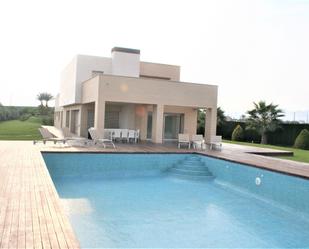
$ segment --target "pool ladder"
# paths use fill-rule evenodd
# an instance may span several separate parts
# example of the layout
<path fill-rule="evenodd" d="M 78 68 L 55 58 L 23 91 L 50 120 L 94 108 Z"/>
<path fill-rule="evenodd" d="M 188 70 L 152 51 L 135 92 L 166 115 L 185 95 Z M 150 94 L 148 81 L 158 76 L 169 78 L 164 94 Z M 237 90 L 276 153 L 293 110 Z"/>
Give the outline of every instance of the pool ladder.
<path fill-rule="evenodd" d="M 209 170 L 205 163 L 205 162 L 202 161 L 200 157 L 196 156 L 189 156 L 175 164 L 170 168 L 169 167 L 168 171 L 171 175 L 186 179 L 199 180 L 211 180 L 215 178 L 214 176 Z"/>

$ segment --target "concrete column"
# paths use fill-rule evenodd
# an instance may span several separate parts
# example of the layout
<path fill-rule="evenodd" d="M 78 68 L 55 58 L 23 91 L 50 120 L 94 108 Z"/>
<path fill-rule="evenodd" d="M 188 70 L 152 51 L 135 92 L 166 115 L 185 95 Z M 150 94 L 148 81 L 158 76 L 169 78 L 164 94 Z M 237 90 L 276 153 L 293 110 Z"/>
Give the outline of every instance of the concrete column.
<path fill-rule="evenodd" d="M 67 112 L 71 113 L 70 112 L 70 110 L 66 108 L 64 108 L 63 111 L 63 125 L 62 130 L 66 136 L 69 136 L 70 134 L 70 125 L 71 121 L 70 120 L 70 116 L 66 115 L 68 114 Z M 69 119 L 68 122 L 68 127 L 67 124 L 67 119 Z"/>
<path fill-rule="evenodd" d="M 64 120 L 64 110 L 61 110 L 60 115 L 60 129 L 62 129 L 64 125 L 63 126 Z"/>
<path fill-rule="evenodd" d="M 205 126 L 205 137 L 206 143 L 210 143 L 211 139 L 211 136 L 215 136 L 216 135 L 217 119 L 217 109 L 215 108 L 208 108 L 206 109 Z"/>
<path fill-rule="evenodd" d="M 138 115 L 139 119 L 139 124 L 138 128 L 140 129 L 140 139 L 142 140 L 146 140 L 147 138 L 147 126 L 148 112 L 147 107 L 146 105 L 142 105 L 140 106 L 139 107 Z"/>
<path fill-rule="evenodd" d="M 70 117 L 69 122 L 69 132 L 72 133 L 72 129 L 73 125 L 72 127 L 73 118 L 72 115 L 73 113 L 71 109 L 68 111 L 70 112 L 69 117 Z"/>
<path fill-rule="evenodd" d="M 195 109 L 187 108 L 184 114 L 184 133 L 187 133 L 191 135 L 196 134 L 197 130 L 197 110 Z"/>
<path fill-rule="evenodd" d="M 141 123 L 140 136 L 141 140 L 146 140 L 147 138 L 147 125 L 148 113 L 146 113 L 142 118 Z"/>
<path fill-rule="evenodd" d="M 160 104 L 153 106 L 152 125 L 152 142 L 157 143 L 162 143 L 163 141 L 163 119 L 164 109 L 164 105 Z"/>
<path fill-rule="evenodd" d="M 80 123 L 79 134 L 80 136 L 88 138 L 86 137 L 88 137 L 87 124 L 87 119 L 88 111 L 86 105 L 81 105 L 80 111 L 79 122 Z"/>
<path fill-rule="evenodd" d="M 103 99 L 99 96 L 96 102 L 95 103 L 94 124 L 94 128 L 98 130 L 99 133 L 103 135 L 104 133 L 105 114 L 105 100 Z"/>

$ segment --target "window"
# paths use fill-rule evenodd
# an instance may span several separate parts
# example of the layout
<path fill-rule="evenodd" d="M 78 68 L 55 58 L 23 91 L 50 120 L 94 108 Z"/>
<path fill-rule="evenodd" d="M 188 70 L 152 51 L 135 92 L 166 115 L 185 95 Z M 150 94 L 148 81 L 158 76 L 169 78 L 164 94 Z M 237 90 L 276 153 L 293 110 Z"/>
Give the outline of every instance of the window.
<path fill-rule="evenodd" d="M 119 128 L 119 112 L 115 111 L 107 111 L 105 114 L 105 128 Z"/>
<path fill-rule="evenodd" d="M 164 113 L 164 139 L 177 139 L 179 133 L 183 133 L 184 127 L 184 114 L 166 113 Z"/>
<path fill-rule="evenodd" d="M 152 137 L 152 112 L 148 112 L 147 119 L 147 139 L 151 139 Z"/>
<path fill-rule="evenodd" d="M 63 111 L 61 111 L 60 114 L 60 126 L 62 129 L 63 125 Z"/>
<path fill-rule="evenodd" d="M 104 71 L 92 71 L 92 77 L 96 77 L 95 76 L 104 74 Z"/>
<path fill-rule="evenodd" d="M 71 126 L 70 131 L 75 134 L 78 134 L 79 124 L 79 110 L 72 110 L 71 113 Z"/>
<path fill-rule="evenodd" d="M 92 127 L 94 127 L 94 110 L 88 110 L 87 115 L 87 130 Z"/>
<path fill-rule="evenodd" d="M 66 127 L 69 128 L 70 120 L 70 111 L 66 111 Z"/>

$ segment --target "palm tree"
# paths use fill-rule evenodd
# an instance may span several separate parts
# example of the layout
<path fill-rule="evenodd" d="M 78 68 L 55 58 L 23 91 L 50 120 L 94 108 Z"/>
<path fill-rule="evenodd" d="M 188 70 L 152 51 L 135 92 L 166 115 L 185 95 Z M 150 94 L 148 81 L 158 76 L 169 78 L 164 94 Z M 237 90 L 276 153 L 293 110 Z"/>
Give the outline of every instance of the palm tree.
<path fill-rule="evenodd" d="M 37 96 L 37 100 L 39 100 L 41 104 L 39 105 L 42 106 L 43 106 L 44 94 L 45 93 L 39 93 Z"/>
<path fill-rule="evenodd" d="M 43 101 L 45 101 L 45 107 L 48 107 L 48 102 L 53 99 L 53 95 L 49 94 L 50 93 L 42 92 L 44 93 L 40 93 L 37 95 L 37 99 L 42 103 L 39 105 L 43 106 Z"/>
<path fill-rule="evenodd" d="M 53 95 L 52 95 L 48 93 L 44 93 L 44 99 L 46 103 L 46 105 L 44 106 L 48 107 L 48 102 L 53 99 Z"/>
<path fill-rule="evenodd" d="M 278 108 L 278 105 L 270 104 L 267 105 L 265 101 L 261 101 L 257 103 L 253 102 L 255 108 L 251 110 L 247 111 L 247 113 L 249 116 L 247 120 L 247 128 L 249 129 L 256 130 L 261 136 L 261 144 L 267 144 L 267 132 L 271 131 L 275 131 L 279 126 L 280 121 L 281 122 L 280 118 L 284 116 L 282 110 Z"/>

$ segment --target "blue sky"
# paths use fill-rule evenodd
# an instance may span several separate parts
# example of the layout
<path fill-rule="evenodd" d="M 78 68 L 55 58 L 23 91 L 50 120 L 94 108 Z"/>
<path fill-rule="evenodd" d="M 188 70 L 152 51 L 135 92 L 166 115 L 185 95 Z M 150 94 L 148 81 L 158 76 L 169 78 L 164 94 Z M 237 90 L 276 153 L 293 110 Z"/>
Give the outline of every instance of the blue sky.
<path fill-rule="evenodd" d="M 141 60 L 182 65 L 181 80 L 186 81 L 219 85 L 219 105 L 230 115 L 237 116 L 251 108 L 253 101 L 264 100 L 275 103 L 288 112 L 301 111 L 306 114 L 309 109 L 309 45 L 309 1 L 218 0 L 214 1 L 149 0 L 122 1 L 118 0 L 108 1 L 101 0 L 73 1 L 64 0 L 60 1 L 18 1 L 0 1 L 0 30 L 1 34 L 0 47 L 0 103 L 16 105 L 37 105 L 36 94 L 41 91 L 48 91 L 55 95 L 58 91 L 60 72 L 67 62 L 76 54 L 85 54 L 109 56 L 112 46 L 121 46 L 141 49 Z"/>

